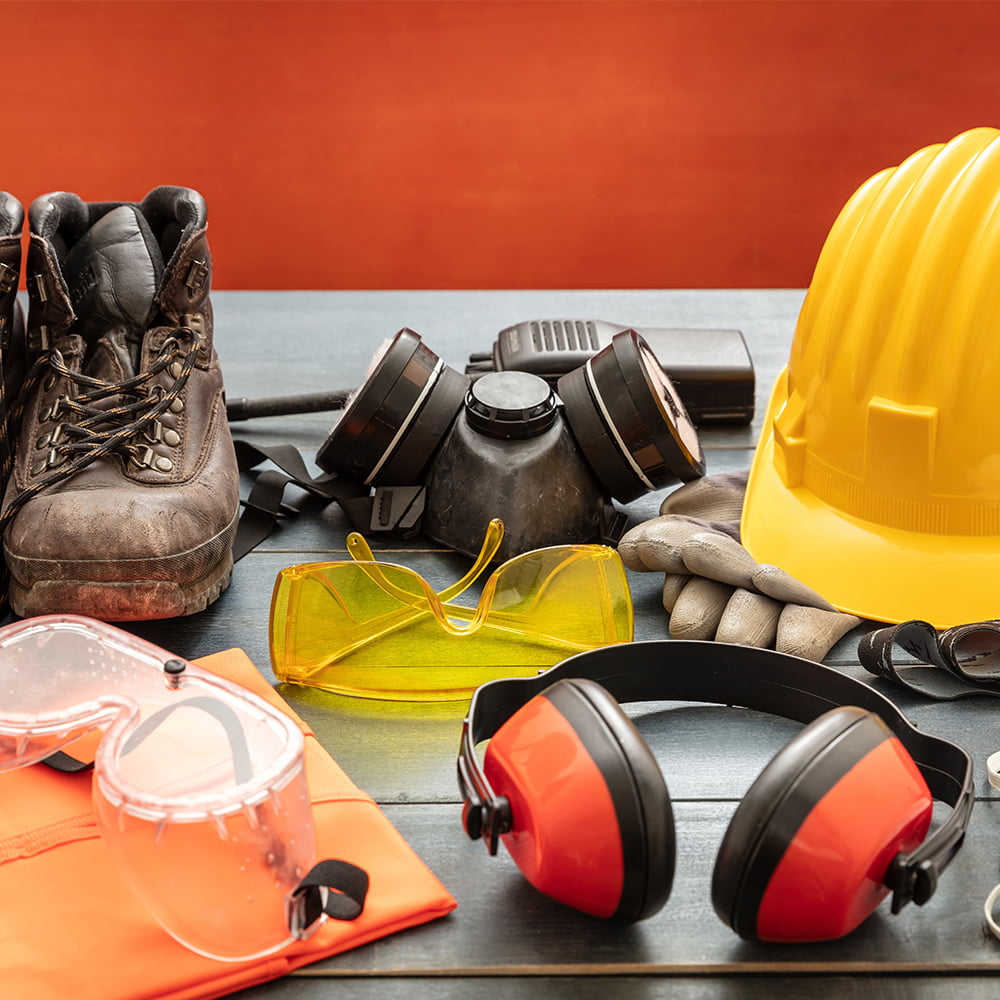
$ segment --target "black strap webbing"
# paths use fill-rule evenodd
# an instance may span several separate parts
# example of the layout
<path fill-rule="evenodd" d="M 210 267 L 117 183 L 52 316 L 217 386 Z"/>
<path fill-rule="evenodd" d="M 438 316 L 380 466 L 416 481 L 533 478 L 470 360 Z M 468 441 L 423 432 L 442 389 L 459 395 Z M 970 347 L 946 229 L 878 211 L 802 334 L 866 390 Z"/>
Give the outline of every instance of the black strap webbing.
<path fill-rule="evenodd" d="M 365 870 L 348 862 L 337 859 L 326 859 L 316 864 L 300 882 L 293 895 L 302 899 L 302 927 L 309 927 L 323 913 L 337 920 L 354 920 L 363 912 L 369 885 L 369 876 Z"/>
<path fill-rule="evenodd" d="M 262 447 L 237 439 L 234 443 L 240 471 L 249 471 L 267 460 L 277 466 L 277 470 L 263 470 L 258 475 L 244 504 L 233 546 L 233 561 L 241 559 L 269 536 L 279 516 L 294 511 L 283 504 L 284 492 L 288 484 L 294 484 L 321 500 L 338 502 L 359 530 L 367 528 L 370 517 L 371 502 L 368 486 L 328 474 L 312 477 L 299 450 L 290 445 Z"/>

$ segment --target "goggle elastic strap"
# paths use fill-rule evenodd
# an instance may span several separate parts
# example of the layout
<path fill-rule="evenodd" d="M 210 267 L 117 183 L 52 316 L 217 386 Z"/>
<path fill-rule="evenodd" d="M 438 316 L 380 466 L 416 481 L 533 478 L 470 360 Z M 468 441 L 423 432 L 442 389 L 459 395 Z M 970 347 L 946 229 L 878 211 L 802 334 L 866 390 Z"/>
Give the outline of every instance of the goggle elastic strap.
<path fill-rule="evenodd" d="M 294 938 L 306 938 L 316 929 L 317 923 L 324 915 L 338 920 L 347 921 L 356 919 L 363 911 L 369 886 L 369 875 L 364 869 L 340 859 L 326 859 L 316 864 L 301 881 L 289 898 L 288 915 L 289 929 Z"/>

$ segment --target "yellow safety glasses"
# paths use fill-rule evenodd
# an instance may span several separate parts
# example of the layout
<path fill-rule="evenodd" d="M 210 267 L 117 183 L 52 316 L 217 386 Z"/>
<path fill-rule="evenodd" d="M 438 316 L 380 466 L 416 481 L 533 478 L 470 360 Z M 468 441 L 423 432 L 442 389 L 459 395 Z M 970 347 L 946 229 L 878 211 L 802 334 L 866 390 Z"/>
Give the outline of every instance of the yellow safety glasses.
<path fill-rule="evenodd" d="M 476 582 L 493 558 L 503 538 L 503 522 L 491 521 L 480 554 L 465 577 L 438 593 L 417 573 L 403 566 L 378 562 L 359 533 L 350 533 L 346 543 L 353 561 L 299 564 L 280 571 L 275 584 L 270 611 L 270 647 L 272 666 L 279 680 L 318 687 L 336 693 L 388 700 L 443 701 L 467 698 L 481 683 L 503 677 L 531 676 L 573 654 L 605 645 L 630 641 L 633 636 L 633 607 L 624 569 L 615 549 L 595 544 L 560 545 L 526 552 L 505 562 L 488 577 L 475 607 L 451 603 Z"/>

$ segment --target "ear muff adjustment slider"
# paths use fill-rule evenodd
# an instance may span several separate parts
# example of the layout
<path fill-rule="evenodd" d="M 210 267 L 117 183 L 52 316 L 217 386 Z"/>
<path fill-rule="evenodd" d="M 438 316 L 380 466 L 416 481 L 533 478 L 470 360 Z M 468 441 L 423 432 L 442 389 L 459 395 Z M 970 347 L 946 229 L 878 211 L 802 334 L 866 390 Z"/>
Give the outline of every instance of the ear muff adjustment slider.
<path fill-rule="evenodd" d="M 510 832 L 512 827 L 510 803 L 506 797 L 493 795 L 481 782 L 482 772 L 469 767 L 467 761 L 460 757 L 458 763 L 458 781 L 463 798 L 462 825 L 471 840 L 483 839 L 490 855 L 497 855 L 500 835 Z"/>
<path fill-rule="evenodd" d="M 892 892 L 891 912 L 896 915 L 909 901 L 921 906 L 929 901 L 936 890 L 940 874 L 961 847 L 964 840 L 964 829 L 955 835 L 948 844 L 940 845 L 934 857 L 916 859 L 921 850 L 910 855 L 898 854 L 889 865 L 884 880 Z"/>

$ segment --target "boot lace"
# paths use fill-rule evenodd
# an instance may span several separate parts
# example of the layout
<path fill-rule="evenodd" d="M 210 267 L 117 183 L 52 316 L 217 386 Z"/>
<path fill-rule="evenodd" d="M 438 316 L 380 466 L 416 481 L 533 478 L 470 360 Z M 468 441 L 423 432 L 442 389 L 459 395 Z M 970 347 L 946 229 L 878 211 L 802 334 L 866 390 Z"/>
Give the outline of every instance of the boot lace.
<path fill-rule="evenodd" d="M 181 393 L 196 362 L 200 345 L 190 328 L 179 328 L 165 342 L 158 356 L 147 369 L 126 380 L 111 382 L 68 369 L 60 350 L 52 349 L 40 355 L 28 373 L 6 425 L 1 428 L 0 454 L 7 466 L 25 406 L 36 385 L 50 373 L 69 382 L 68 393 L 59 397 L 47 415 L 56 425 L 49 438 L 48 472 L 36 478 L 12 500 L 0 516 L 0 539 L 13 518 L 29 501 L 42 492 L 73 477 L 98 460 L 114 453 L 140 464 L 146 447 L 139 442 L 160 416 L 169 410 Z M 174 364 L 179 365 L 169 387 L 149 383 Z"/>

